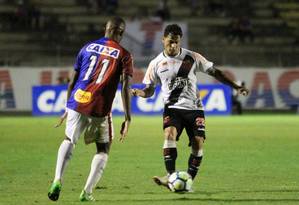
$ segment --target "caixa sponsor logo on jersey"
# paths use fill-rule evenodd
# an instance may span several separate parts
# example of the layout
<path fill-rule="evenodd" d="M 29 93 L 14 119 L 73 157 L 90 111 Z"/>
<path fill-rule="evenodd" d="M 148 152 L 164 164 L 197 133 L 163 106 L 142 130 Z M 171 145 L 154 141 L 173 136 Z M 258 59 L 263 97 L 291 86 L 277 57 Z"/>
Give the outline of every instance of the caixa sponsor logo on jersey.
<path fill-rule="evenodd" d="M 65 109 L 67 90 L 67 86 L 62 85 L 64 86 L 33 86 L 32 91 L 32 114 L 35 115 L 59 115 L 63 113 Z"/>
<path fill-rule="evenodd" d="M 109 56 L 116 59 L 118 58 L 120 52 L 121 51 L 115 48 L 99 44 L 93 43 L 88 46 L 87 45 L 86 51 L 90 52 L 94 52 L 101 55 Z"/>

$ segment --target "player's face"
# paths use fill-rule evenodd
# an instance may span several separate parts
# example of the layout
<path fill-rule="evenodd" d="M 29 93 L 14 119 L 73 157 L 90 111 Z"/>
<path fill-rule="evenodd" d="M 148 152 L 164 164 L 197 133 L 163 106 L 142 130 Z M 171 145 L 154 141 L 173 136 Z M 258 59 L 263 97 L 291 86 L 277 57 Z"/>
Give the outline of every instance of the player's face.
<path fill-rule="evenodd" d="M 180 35 L 175 35 L 169 34 L 168 36 L 164 36 L 162 41 L 163 43 L 164 48 L 164 52 L 169 56 L 176 56 L 180 51 L 181 42 L 181 38 Z"/>

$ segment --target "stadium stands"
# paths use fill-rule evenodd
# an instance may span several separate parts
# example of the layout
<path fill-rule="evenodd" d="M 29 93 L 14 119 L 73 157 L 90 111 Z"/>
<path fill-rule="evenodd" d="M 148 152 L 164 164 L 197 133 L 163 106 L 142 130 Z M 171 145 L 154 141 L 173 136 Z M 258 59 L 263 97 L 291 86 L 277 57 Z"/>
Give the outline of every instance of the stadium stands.
<path fill-rule="evenodd" d="M 293 66 L 299 64 L 298 56 L 299 52 L 299 3 L 291 0 L 282 0 L 278 2 L 273 0 L 251 1 L 246 5 L 238 5 L 238 1 L 219 1 L 215 0 L 195 2 L 191 0 L 186 5 L 187 1 L 169 0 L 167 3 L 172 21 L 187 21 L 189 26 L 189 45 L 192 50 L 199 51 L 212 59 L 219 64 L 225 65 L 268 66 Z M 137 0 L 125 1 L 119 1 L 117 5 L 110 7 L 102 1 L 58 0 L 30 0 L 30 4 L 22 1 L 1 1 L 0 8 L 0 65 L 68 65 L 72 64 L 74 56 L 83 43 L 100 35 L 103 24 L 109 15 L 117 14 L 131 20 L 137 15 L 147 15 L 146 13 L 154 15 L 158 7 L 159 1 L 141 1 Z M 246 16 L 247 31 L 251 32 L 252 39 L 242 40 L 237 36 L 241 33 L 236 33 L 236 37 L 232 42 L 228 36 L 233 19 L 240 19 Z M 196 5 L 196 11 L 193 10 Z"/>

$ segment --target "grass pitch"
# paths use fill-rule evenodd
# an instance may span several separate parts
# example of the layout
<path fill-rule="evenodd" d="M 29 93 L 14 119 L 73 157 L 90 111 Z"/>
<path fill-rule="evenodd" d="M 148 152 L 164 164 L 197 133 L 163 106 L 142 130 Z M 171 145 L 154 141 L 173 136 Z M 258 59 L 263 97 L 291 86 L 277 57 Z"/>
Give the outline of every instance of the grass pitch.
<path fill-rule="evenodd" d="M 163 141 L 162 124 L 161 117 L 133 117 L 129 135 L 123 144 L 118 141 L 121 117 L 114 117 L 114 121 L 116 137 L 113 143 L 108 163 L 102 179 L 93 194 L 97 200 L 96 204 L 143 204 L 160 205 L 203 204 L 207 205 L 214 204 L 256 204 L 260 205 L 269 204 L 299 204 L 299 116 L 242 116 L 220 117 L 207 117 L 207 136 L 204 157 L 200 172 L 193 185 L 195 192 L 186 194 L 175 194 L 155 185 L 152 181 L 152 176 L 165 174 L 161 149 Z M 64 135 L 64 127 L 53 129 L 57 118 L 7 117 L 1 117 L 0 122 L 0 205 L 58 204 L 81 204 L 78 199 L 89 172 L 90 165 L 95 149 L 94 145 L 85 146 L 81 137 L 74 151 L 72 159 L 65 173 L 63 188 L 58 202 L 51 202 L 47 197 L 47 192 L 54 175 L 57 151 Z M 186 170 L 190 150 L 187 146 L 187 137 L 185 132 L 178 143 L 178 149 L 177 170 Z"/>

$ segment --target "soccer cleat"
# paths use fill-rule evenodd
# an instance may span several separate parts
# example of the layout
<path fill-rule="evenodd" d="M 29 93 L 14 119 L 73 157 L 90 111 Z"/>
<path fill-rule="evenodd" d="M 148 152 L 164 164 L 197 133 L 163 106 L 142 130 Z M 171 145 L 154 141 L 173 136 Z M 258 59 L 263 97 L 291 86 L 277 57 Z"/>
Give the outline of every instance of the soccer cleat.
<path fill-rule="evenodd" d="M 48 198 L 53 201 L 57 201 L 58 200 L 61 189 L 62 186 L 60 181 L 56 181 L 58 182 L 53 182 L 48 193 Z"/>
<path fill-rule="evenodd" d="M 154 176 L 153 178 L 154 182 L 158 185 L 161 185 L 169 189 L 168 182 L 168 175 L 162 177 Z"/>
<path fill-rule="evenodd" d="M 88 201 L 95 201 L 95 199 L 92 195 L 91 193 L 88 193 L 84 190 L 82 190 L 82 191 L 79 198 L 81 202 Z"/>

